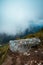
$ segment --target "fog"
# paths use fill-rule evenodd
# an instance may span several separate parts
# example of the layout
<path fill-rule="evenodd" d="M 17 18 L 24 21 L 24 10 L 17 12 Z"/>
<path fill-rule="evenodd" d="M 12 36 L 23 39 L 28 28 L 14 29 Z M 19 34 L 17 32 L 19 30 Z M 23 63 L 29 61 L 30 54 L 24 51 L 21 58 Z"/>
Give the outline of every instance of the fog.
<path fill-rule="evenodd" d="M 31 26 L 36 25 L 43 26 L 43 18 L 42 5 L 42 0 L 35 0 L 37 1 L 31 0 L 14 0 L 10 1 L 12 0 L 6 0 L 8 1 L 4 0 L 3 0 L 1 1 L 0 2 L 1 3 L 0 6 L 1 6 L 0 13 L 0 33 L 14 34 L 14 35 L 18 33 L 19 35 L 22 31 L 23 32 L 28 28 L 30 31 L 31 27 Z"/>

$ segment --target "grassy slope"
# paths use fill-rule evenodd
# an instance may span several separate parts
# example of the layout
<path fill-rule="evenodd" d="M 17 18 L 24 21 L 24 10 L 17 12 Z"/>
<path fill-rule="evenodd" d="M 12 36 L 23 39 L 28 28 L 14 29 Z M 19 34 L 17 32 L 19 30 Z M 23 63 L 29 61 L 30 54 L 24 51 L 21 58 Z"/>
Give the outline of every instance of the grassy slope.
<path fill-rule="evenodd" d="M 34 34 L 27 35 L 22 38 L 30 38 L 34 37 L 43 38 L 43 30 L 40 30 L 40 31 Z"/>
<path fill-rule="evenodd" d="M 6 44 L 0 47 L 0 65 L 1 65 L 5 58 L 8 50 L 8 44 Z"/>

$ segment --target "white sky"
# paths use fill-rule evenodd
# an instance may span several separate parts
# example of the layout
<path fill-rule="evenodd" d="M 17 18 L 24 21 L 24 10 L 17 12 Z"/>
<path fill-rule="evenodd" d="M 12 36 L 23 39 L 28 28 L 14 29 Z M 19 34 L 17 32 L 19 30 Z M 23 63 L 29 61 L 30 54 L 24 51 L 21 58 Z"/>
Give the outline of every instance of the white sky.
<path fill-rule="evenodd" d="M 5 32 L 11 34 L 15 34 L 20 32 L 18 31 L 22 31 L 22 32 L 27 28 L 31 29 L 30 28 L 30 23 L 33 23 L 29 21 L 31 20 L 35 23 L 38 24 L 42 24 L 41 20 L 39 23 L 39 19 L 42 15 L 42 0 L 2 0 L 0 1 L 1 3 L 1 8 L 0 15 L 1 13 L 0 20 L 1 18 L 0 23 L 1 30 L 0 28 L 1 32 Z M 43 18 L 43 17 L 42 16 L 42 18 Z"/>

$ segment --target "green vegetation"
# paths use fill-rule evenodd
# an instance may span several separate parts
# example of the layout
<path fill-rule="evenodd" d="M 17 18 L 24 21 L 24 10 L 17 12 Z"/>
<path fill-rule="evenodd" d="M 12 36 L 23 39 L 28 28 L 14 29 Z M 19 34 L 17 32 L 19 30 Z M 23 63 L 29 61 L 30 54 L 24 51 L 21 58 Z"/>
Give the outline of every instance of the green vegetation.
<path fill-rule="evenodd" d="M 8 44 L 6 44 L 0 47 L 0 65 L 1 65 L 5 58 L 7 54 L 8 48 L 9 47 Z"/>
<path fill-rule="evenodd" d="M 41 39 L 43 39 L 43 29 L 38 32 L 33 34 L 32 34 L 24 36 L 23 38 L 30 38 L 37 37 Z"/>

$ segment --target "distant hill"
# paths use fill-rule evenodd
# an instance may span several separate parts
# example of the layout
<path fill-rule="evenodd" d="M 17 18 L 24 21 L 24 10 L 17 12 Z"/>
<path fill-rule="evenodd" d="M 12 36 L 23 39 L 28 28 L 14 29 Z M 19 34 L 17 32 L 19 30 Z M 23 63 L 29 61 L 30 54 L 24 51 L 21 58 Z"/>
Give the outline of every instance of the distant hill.
<path fill-rule="evenodd" d="M 43 40 L 43 28 L 39 28 L 39 29 L 34 27 L 34 29 L 29 31 L 27 28 L 24 33 L 18 34 L 14 35 L 16 36 L 12 35 L 8 35 L 4 33 L 5 34 L 0 34 L 0 44 L 8 43 L 9 41 L 9 40 L 22 39 L 34 37 L 42 38 Z M 37 31 L 36 32 L 36 30 L 37 30 Z"/>
<path fill-rule="evenodd" d="M 30 34 L 28 34 L 22 38 L 29 38 L 34 37 L 43 38 L 43 27 L 41 30 L 33 34 L 28 35 Z"/>

